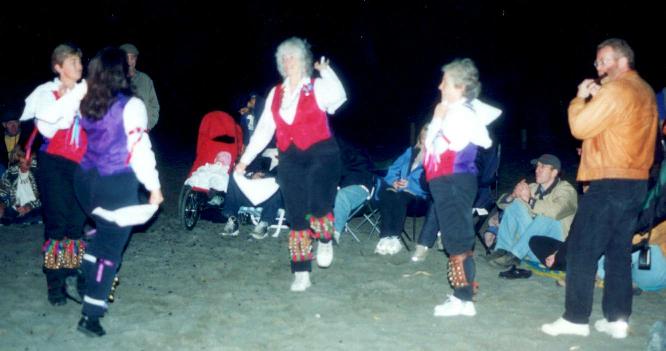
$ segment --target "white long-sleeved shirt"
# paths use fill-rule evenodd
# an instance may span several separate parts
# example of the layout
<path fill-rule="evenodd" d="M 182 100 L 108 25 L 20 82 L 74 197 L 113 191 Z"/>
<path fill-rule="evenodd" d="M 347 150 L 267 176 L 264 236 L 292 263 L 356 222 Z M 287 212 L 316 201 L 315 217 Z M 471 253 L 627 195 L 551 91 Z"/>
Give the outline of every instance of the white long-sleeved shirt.
<path fill-rule="evenodd" d="M 500 115 L 502 111 L 484 103 L 477 99 L 467 106 L 465 100 L 461 100 L 457 102 L 450 104 L 445 118 L 441 119 L 437 118 L 432 120 L 428 127 L 425 143 L 429 152 L 437 156 L 448 150 L 457 151 L 461 150 L 470 143 L 486 148 L 492 146 L 492 141 L 489 136 L 486 126 Z"/>
<path fill-rule="evenodd" d="M 127 136 L 127 148 L 129 153 L 131 151 L 130 166 L 136 175 L 138 180 L 145 186 L 148 191 L 152 191 L 160 188 L 159 174 L 156 168 L 156 162 L 150 139 L 146 132 L 148 120 L 147 111 L 143 102 L 138 98 L 132 97 L 127 103 L 123 112 L 124 129 Z"/>
<path fill-rule="evenodd" d="M 346 93 L 342 84 L 333 70 L 329 67 L 320 71 L 321 78 L 315 79 L 314 85 L 314 95 L 319 108 L 329 114 L 333 114 L 347 99 Z M 266 99 L 266 103 L 262 114 L 255 130 L 240 160 L 244 164 L 250 164 L 254 159 L 268 144 L 275 133 L 276 127 L 271 107 L 275 92 L 275 86 L 269 93 Z M 293 91 L 286 91 L 289 84 L 289 78 L 286 78 L 283 83 L 285 90 L 283 98 L 280 104 L 280 114 L 283 120 L 288 124 L 292 124 L 294 121 L 302 87 L 311 82 L 311 78 L 307 77 L 302 79 Z"/>
<path fill-rule="evenodd" d="M 68 129 L 71 125 L 74 119 L 78 114 L 80 102 L 87 92 L 87 83 L 83 80 L 57 100 L 53 92 L 58 90 L 62 83 L 57 77 L 54 80 L 43 84 L 37 87 L 25 100 L 26 104 L 22 115 L 20 119 L 22 121 L 36 118 L 36 125 L 40 133 L 47 138 L 53 137 L 58 130 L 64 129 Z"/>

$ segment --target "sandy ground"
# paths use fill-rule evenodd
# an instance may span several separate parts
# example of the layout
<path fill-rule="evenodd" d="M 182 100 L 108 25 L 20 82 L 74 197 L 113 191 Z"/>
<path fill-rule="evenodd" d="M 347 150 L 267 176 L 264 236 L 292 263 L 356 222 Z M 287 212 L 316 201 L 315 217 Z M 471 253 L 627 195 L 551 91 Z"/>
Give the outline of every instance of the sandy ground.
<path fill-rule="evenodd" d="M 551 337 L 540 332 L 540 325 L 557 319 L 563 313 L 564 289 L 556 286 L 553 279 L 535 276 L 527 280 L 507 281 L 497 277 L 498 271 L 485 263 L 477 249 L 477 271 L 480 290 L 476 297 L 477 316 L 473 317 L 437 318 L 432 315 L 433 307 L 442 302 L 451 291 L 445 279 L 446 258 L 442 252 L 432 251 L 425 262 L 412 264 L 406 251 L 389 258 L 372 254 L 377 238 L 362 232 L 359 244 L 346 235 L 335 249 L 335 260 L 331 268 L 312 270 L 313 286 L 304 293 L 289 292 L 292 277 L 289 271 L 286 232 L 276 239 L 248 240 L 249 227 L 244 227 L 237 238 L 219 237 L 223 225 L 201 220 L 193 231 L 184 230 L 177 217 L 177 196 L 193 156 L 170 151 L 160 153 L 159 164 L 167 201 L 159 217 L 151 227 L 134 235 L 125 255 L 117 297 L 102 322 L 108 333 L 104 338 L 90 339 L 75 331 L 81 308 L 70 300 L 65 306 L 55 307 L 47 304 L 45 283 L 41 270 L 42 226 L 0 228 L 4 244 L 0 254 L 3 272 L 0 276 L 0 350 L 443 350 L 645 350 L 650 326 L 657 320 L 666 318 L 666 292 L 648 293 L 635 297 L 629 338 L 617 341 L 595 331 L 588 337 Z M 510 162 L 503 162 L 503 176 L 527 169 L 524 159 L 517 158 Z M 600 317 L 601 289 L 596 289 L 592 322 Z"/>

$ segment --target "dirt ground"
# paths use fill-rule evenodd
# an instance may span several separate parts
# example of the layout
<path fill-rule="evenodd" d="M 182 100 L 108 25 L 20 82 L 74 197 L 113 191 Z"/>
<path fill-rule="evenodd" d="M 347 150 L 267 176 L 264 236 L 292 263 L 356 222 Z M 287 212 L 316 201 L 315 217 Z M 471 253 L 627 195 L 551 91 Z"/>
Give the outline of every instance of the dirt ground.
<path fill-rule="evenodd" d="M 552 279 L 538 276 L 525 280 L 509 281 L 498 278 L 498 270 L 490 266 L 480 257 L 484 253 L 477 248 L 477 280 L 481 287 L 476 297 L 477 316 L 473 317 L 438 318 L 432 315 L 433 307 L 445 300 L 451 290 L 445 278 L 446 258 L 442 252 L 432 250 L 424 263 L 412 263 L 409 259 L 411 253 L 404 250 L 394 257 L 383 257 L 372 253 L 378 238 L 361 232 L 359 244 L 346 233 L 335 251 L 335 263 L 328 269 L 313 268 L 313 286 L 303 294 L 288 291 L 292 278 L 289 268 L 286 231 L 276 239 L 248 240 L 249 226 L 243 227 L 238 238 L 221 238 L 222 224 L 200 220 L 193 231 L 186 231 L 178 220 L 177 197 L 193 156 L 172 150 L 158 149 L 160 170 L 166 201 L 158 219 L 146 231 L 135 233 L 125 254 L 117 297 L 102 322 L 108 334 L 102 338 L 87 338 L 75 330 L 81 307 L 70 300 L 65 306 L 55 307 L 47 303 L 45 281 L 41 272 L 42 225 L 0 228 L 4 244 L 0 254 L 3 272 L 0 276 L 0 350 L 382 350 L 645 350 L 650 326 L 658 320 L 666 318 L 666 292 L 644 293 L 635 298 L 629 338 L 618 341 L 592 330 L 589 337 L 551 337 L 540 332 L 540 324 L 554 321 L 563 313 L 564 291 Z M 517 157 L 503 162 L 501 183 L 505 187 L 514 182 L 520 173 L 530 169 L 524 158 Z M 596 288 L 592 321 L 600 318 L 601 290 Z"/>

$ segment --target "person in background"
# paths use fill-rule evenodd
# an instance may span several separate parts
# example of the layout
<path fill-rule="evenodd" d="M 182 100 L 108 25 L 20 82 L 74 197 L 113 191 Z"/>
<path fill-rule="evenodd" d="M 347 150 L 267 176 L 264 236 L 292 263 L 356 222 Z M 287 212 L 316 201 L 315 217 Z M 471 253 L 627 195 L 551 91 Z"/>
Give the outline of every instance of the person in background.
<path fill-rule="evenodd" d="M 2 125 L 4 131 L 3 136 L 3 140 L 0 141 L 0 175 L 9 167 L 10 155 L 12 151 L 15 147 L 20 145 L 24 146 L 29 137 L 31 128 L 25 129 L 19 121 L 20 113 L 12 108 L 12 106 L 2 106 L 0 109 Z"/>
<path fill-rule="evenodd" d="M 266 105 L 256 129 L 236 168 L 237 172 L 244 173 L 247 166 L 265 147 L 275 135 L 279 152 L 280 165 L 277 179 L 284 199 L 287 220 L 290 224 L 289 245 L 291 260 L 291 269 L 295 276 L 290 291 L 304 291 L 311 286 L 310 277 L 313 239 L 320 240 L 320 244 L 328 247 L 324 250 L 332 255 L 331 241 L 334 230 L 333 206 L 340 175 L 341 163 L 337 144 L 332 136 L 326 113 L 333 114 L 346 100 L 346 93 L 340 81 L 326 59 L 322 58 L 313 65 L 322 78 L 312 78 L 312 55 L 309 44 L 303 39 L 291 37 L 280 44 L 275 55 L 278 70 L 284 80 L 270 91 L 266 100 Z"/>
<path fill-rule="evenodd" d="M 264 239 L 267 234 L 270 225 L 275 223 L 279 215 L 279 209 L 283 207 L 283 202 L 282 195 L 279 188 L 275 189 L 266 184 L 246 184 L 253 192 L 265 194 L 272 192 L 270 196 L 265 195 L 265 200 L 255 205 L 244 191 L 251 190 L 246 188 L 241 188 L 236 180 L 236 177 L 246 177 L 252 181 L 276 177 L 279 166 L 278 162 L 273 163 L 271 159 L 267 157 L 262 156 L 256 158 L 246 169 L 245 175 L 234 174 L 230 177 L 221 212 L 227 219 L 221 235 L 225 237 L 231 237 L 238 236 L 240 229 L 240 222 L 237 216 L 241 207 L 257 207 L 261 208 L 261 213 L 258 221 L 249 235 L 258 240 Z"/>
<path fill-rule="evenodd" d="M 381 218 L 380 225 L 380 239 L 375 248 L 374 252 L 380 255 L 395 255 L 403 248 L 399 238 L 403 230 L 408 207 L 415 206 L 428 207 L 428 191 L 424 188 L 426 184 L 423 165 L 423 157 L 424 153 L 423 146 L 427 130 L 427 125 L 421 129 L 415 145 L 407 148 L 391 165 L 382 181 L 378 195 Z"/>
<path fill-rule="evenodd" d="M 561 160 L 552 154 L 544 154 L 531 162 L 535 167 L 535 183 L 528 183 L 523 179 L 516 184 L 512 193 L 503 194 L 497 202 L 499 208 L 505 210 L 500 224 L 497 237 L 496 250 L 490 255 L 486 257 L 491 265 L 502 268 L 507 268 L 513 265 L 519 265 L 526 255 L 533 261 L 538 260 L 528 246 L 530 238 L 536 235 L 549 237 L 562 241 L 567 237 L 571 223 L 576 212 L 578 196 L 576 189 L 568 182 L 560 177 L 562 169 Z"/>
<path fill-rule="evenodd" d="M 605 282 L 602 305 L 603 317 L 594 324 L 596 330 L 610 335 L 614 338 L 624 338 L 628 335 L 629 319 L 632 311 L 631 254 L 633 232 L 647 192 L 649 171 L 653 163 L 655 143 L 658 122 L 655 95 L 651 87 L 634 70 L 634 52 L 625 40 L 615 38 L 606 40 L 597 46 L 596 59 L 594 63 L 599 79 L 585 79 L 578 86 L 577 96 L 571 101 L 568 111 L 568 120 L 572 135 L 583 141 L 580 165 L 578 171 L 577 180 L 589 182 L 588 190 L 580 197 L 578 209 L 573 221 L 568 239 L 565 309 L 564 315 L 552 323 L 543 324 L 541 329 L 544 333 L 554 336 L 566 334 L 585 336 L 589 335 L 589 319 L 592 309 L 594 283 L 599 257 L 605 255 Z"/>
<path fill-rule="evenodd" d="M 340 148 L 340 153 L 342 165 L 342 169 L 340 181 L 336 195 L 334 207 L 335 229 L 335 239 L 338 243 L 352 212 L 368 201 L 374 186 L 374 176 L 371 171 L 372 163 L 366 151 L 359 146 L 353 144 L 337 135 L 336 140 Z M 330 266 L 330 262 L 324 262 L 320 255 L 322 245 L 317 250 L 317 259 L 319 264 L 326 263 Z"/>
<path fill-rule="evenodd" d="M 41 203 L 35 177 L 35 173 L 37 164 L 36 160 L 28 160 L 25 153 L 19 144 L 13 150 L 11 154 L 11 165 L 8 170 L 4 173 L 0 179 L 0 222 L 2 225 L 19 224 L 41 223 Z"/>
<path fill-rule="evenodd" d="M 240 120 L 240 125 L 243 132 L 243 145 L 246 147 L 258 123 L 260 114 L 264 107 L 264 102 L 262 98 L 255 93 L 250 93 L 248 99 L 242 102 L 242 106 L 239 110 Z"/>
<path fill-rule="evenodd" d="M 128 73 L 131 80 L 131 84 L 132 90 L 136 96 L 142 99 L 146 107 L 148 115 L 148 131 L 152 130 L 157 124 L 159 119 L 160 107 L 152 79 L 145 73 L 136 69 L 139 54 L 139 50 L 133 44 L 127 43 L 120 46 L 119 48 L 125 52 L 127 56 L 127 60 L 129 67 L 129 71 Z"/>
<path fill-rule="evenodd" d="M 128 68 L 124 52 L 116 48 L 104 48 L 88 64 L 88 92 L 81 101 L 82 125 L 88 136 L 88 148 L 75 175 L 76 196 L 88 216 L 95 222 L 96 232 L 90 239 L 87 251 L 84 255 L 82 268 L 86 284 L 81 317 L 77 329 L 88 336 L 101 336 L 106 334 L 99 321 L 108 308 L 107 301 L 116 272 L 122 261 L 122 252 L 128 241 L 132 227 L 117 224 L 92 213 L 97 208 L 112 211 L 139 204 L 139 183 L 150 192 L 149 204 L 160 205 L 163 199 L 155 158 L 147 132 L 147 115 L 144 102 L 133 96 L 127 76 Z"/>

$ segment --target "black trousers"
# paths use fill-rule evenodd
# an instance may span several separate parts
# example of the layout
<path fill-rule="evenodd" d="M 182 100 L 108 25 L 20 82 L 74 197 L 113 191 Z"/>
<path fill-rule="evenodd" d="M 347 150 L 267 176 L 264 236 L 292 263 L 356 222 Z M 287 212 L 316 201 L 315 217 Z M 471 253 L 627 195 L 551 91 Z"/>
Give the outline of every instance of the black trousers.
<path fill-rule="evenodd" d="M 380 228 L 380 237 L 398 236 L 402 233 L 407 212 L 407 209 L 410 204 L 419 200 L 421 200 L 414 195 L 404 191 L 397 191 L 392 187 L 386 187 L 379 195 L 379 210 L 381 215 Z"/>
<path fill-rule="evenodd" d="M 554 261 L 552 265 L 549 269 L 553 270 L 566 271 L 566 253 L 567 243 L 550 237 L 542 236 L 533 236 L 529 242 L 530 249 L 543 265 L 547 266 L 545 261 L 547 257 L 555 253 Z"/>
<path fill-rule="evenodd" d="M 45 239 L 61 240 L 66 237 L 70 239 L 80 239 L 83 234 L 83 228 L 86 218 L 85 214 L 76 199 L 74 187 L 74 173 L 78 167 L 77 163 L 59 156 L 52 155 L 44 152 L 40 152 L 39 159 L 39 165 L 37 173 L 37 180 L 43 207 L 43 218 L 45 229 Z"/>
<path fill-rule="evenodd" d="M 86 287 L 82 313 L 94 318 L 103 316 L 107 308 L 106 303 L 117 270 L 121 263 L 123 250 L 128 241 L 132 227 L 120 227 L 99 217 L 91 215 L 96 225 L 96 232 L 90 239 L 83 262 L 82 267 L 86 282 Z M 79 169 L 75 175 L 76 183 L 76 195 L 88 215 L 98 206 L 108 210 L 114 210 L 124 207 L 138 204 L 139 183 L 133 172 L 129 172 L 106 176 L 100 176 L 95 169 L 87 171 Z"/>
<path fill-rule="evenodd" d="M 603 292 L 602 309 L 604 317 L 611 322 L 621 319 L 628 320 L 632 310 L 631 241 L 637 219 L 647 192 L 647 181 L 633 180 L 606 179 L 591 182 L 586 193 L 582 195 L 567 241 L 566 263 L 567 263 L 565 308 L 564 319 L 574 323 L 588 323 L 592 308 L 594 284 L 598 261 L 601 255 L 605 255 L 605 287 Z"/>
<path fill-rule="evenodd" d="M 338 145 L 332 138 L 313 145 L 306 150 L 301 150 L 292 145 L 284 152 L 279 154 L 280 162 L 278 169 L 277 181 L 281 189 L 285 205 L 286 217 L 290 224 L 292 230 L 307 230 L 310 225 L 305 216 L 311 215 L 321 217 L 332 211 L 334 203 L 341 172 L 341 162 Z"/>
<path fill-rule="evenodd" d="M 448 175 L 432 179 L 429 184 L 431 194 L 433 198 L 436 216 L 442 233 L 442 241 L 449 255 L 457 255 L 462 254 L 473 249 L 475 237 L 473 225 L 472 208 L 477 190 L 477 178 L 475 174 L 467 173 Z M 473 257 L 469 256 L 464 262 L 465 275 L 470 285 L 460 288 L 454 289 L 454 296 L 465 301 L 471 301 L 473 296 L 473 289 L 471 285 L 475 276 L 475 267 Z"/>
<path fill-rule="evenodd" d="M 78 167 L 77 163 L 62 157 L 40 152 L 39 157 L 39 166 L 37 170 L 36 177 L 42 203 L 42 214 L 45 230 L 44 235 L 46 240 L 62 240 L 66 238 L 80 240 L 83 235 L 83 229 L 86 218 L 85 214 L 76 199 L 74 187 L 74 173 Z M 66 277 L 75 273 L 74 269 L 48 269 L 44 266 L 43 271 L 46 277 L 48 291 L 62 293 Z"/>

